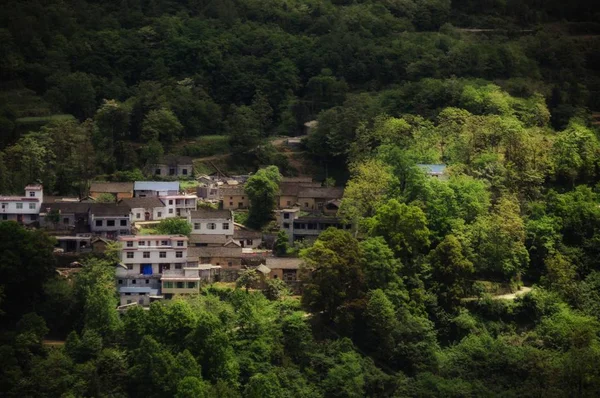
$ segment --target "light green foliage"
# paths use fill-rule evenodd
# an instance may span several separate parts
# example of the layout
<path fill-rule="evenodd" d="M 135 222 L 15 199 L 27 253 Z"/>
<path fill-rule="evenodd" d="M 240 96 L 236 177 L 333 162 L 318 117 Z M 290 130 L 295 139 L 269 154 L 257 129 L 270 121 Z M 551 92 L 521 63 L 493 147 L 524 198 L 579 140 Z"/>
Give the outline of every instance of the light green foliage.
<path fill-rule="evenodd" d="M 274 301 L 279 300 L 285 296 L 290 295 L 290 291 L 287 286 L 286 282 L 280 279 L 268 279 L 265 288 L 263 292 L 268 299 Z"/>
<path fill-rule="evenodd" d="M 572 120 L 566 130 L 560 133 L 554 142 L 552 150 L 552 155 L 556 177 L 558 179 L 573 184 L 577 181 L 588 181 L 595 176 L 595 169 L 597 166 L 598 152 L 600 149 L 596 135 L 578 120 Z"/>
<path fill-rule="evenodd" d="M 525 247 L 525 229 L 523 220 L 520 215 L 520 209 L 514 198 L 506 197 L 501 198 L 490 214 L 478 217 L 468 229 L 468 238 L 470 247 L 473 252 L 472 261 L 475 267 L 476 272 L 487 275 L 501 277 L 507 279 L 518 279 L 523 271 L 529 259 L 528 253 Z"/>
<path fill-rule="evenodd" d="M 285 230 L 280 230 L 275 241 L 273 251 L 276 256 L 285 256 L 287 253 L 289 249 L 289 239 L 287 234 Z"/>
<path fill-rule="evenodd" d="M 248 196 L 250 203 L 250 208 L 247 222 L 249 226 L 259 229 L 265 225 L 272 217 L 272 212 L 275 207 L 275 199 L 279 189 L 279 184 L 281 177 L 277 166 L 270 166 L 260 170 L 255 174 L 249 178 L 245 186 L 245 191 Z"/>
<path fill-rule="evenodd" d="M 429 245 L 429 240 L 430 232 L 427 226 L 427 220 L 425 215 L 421 209 L 415 206 L 401 203 L 394 199 L 392 199 L 378 209 L 374 217 L 374 222 L 370 233 L 375 236 L 382 236 L 395 253 L 402 258 L 409 258 L 423 252 Z"/>
<path fill-rule="evenodd" d="M 96 202 L 103 203 L 116 203 L 116 197 L 114 194 L 108 193 L 102 193 L 96 197 Z"/>
<path fill-rule="evenodd" d="M 192 233 L 192 228 L 190 224 L 184 219 L 176 218 L 171 218 L 163 220 L 157 225 L 156 229 L 160 234 L 177 235 L 177 234 L 182 235 L 188 236 Z"/>
<path fill-rule="evenodd" d="M 241 272 L 236 282 L 236 288 L 245 288 L 246 292 L 252 287 L 260 280 L 260 276 L 258 272 L 254 269 L 248 269 Z"/>

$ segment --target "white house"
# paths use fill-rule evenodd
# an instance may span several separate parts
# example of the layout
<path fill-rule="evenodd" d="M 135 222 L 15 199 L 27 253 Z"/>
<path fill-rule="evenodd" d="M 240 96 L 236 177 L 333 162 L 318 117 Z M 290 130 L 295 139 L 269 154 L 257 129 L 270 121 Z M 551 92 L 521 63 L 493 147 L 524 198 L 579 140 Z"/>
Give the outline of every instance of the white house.
<path fill-rule="evenodd" d="M 178 194 L 172 195 L 160 196 L 160 199 L 165 203 L 166 213 L 166 218 L 175 217 L 189 217 L 190 212 L 195 211 L 197 207 L 198 199 L 196 195 L 184 194 Z"/>
<path fill-rule="evenodd" d="M 161 277 L 165 271 L 176 270 L 183 270 L 187 263 L 188 238 L 183 235 L 141 235 L 133 236 L 121 236 L 117 239 L 122 245 L 120 253 L 120 266 L 116 269 L 117 288 L 120 294 L 121 305 L 136 302 L 143 305 L 148 305 L 152 297 L 158 297 L 161 293 Z"/>
<path fill-rule="evenodd" d="M 188 217 L 188 221 L 192 226 L 192 234 L 215 235 L 223 235 L 228 239 L 232 237 L 234 233 L 233 214 L 231 210 L 200 209 L 195 211 L 192 211 Z"/>
<path fill-rule="evenodd" d="M 125 199 L 120 202 L 127 205 L 131 208 L 131 218 L 132 222 L 161 220 L 167 217 L 167 210 L 164 202 L 159 197 L 137 197 L 135 198 Z"/>
<path fill-rule="evenodd" d="M 40 211 L 43 200 L 43 189 L 42 185 L 29 185 L 25 187 L 25 196 L 4 196 L 0 195 L 0 221 L 5 221 L 12 220 L 24 224 L 29 224 L 38 221 Z"/>
<path fill-rule="evenodd" d="M 179 182 L 175 181 L 136 181 L 134 184 L 134 197 L 148 197 L 155 196 L 161 197 L 169 195 L 175 195 L 179 194 L 180 187 Z"/>

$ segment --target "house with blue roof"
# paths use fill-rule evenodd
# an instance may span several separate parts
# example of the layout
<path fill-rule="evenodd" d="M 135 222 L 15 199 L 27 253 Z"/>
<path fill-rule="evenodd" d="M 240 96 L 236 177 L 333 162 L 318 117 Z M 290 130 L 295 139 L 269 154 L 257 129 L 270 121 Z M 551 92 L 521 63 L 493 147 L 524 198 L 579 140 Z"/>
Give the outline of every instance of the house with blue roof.
<path fill-rule="evenodd" d="M 417 168 L 418 167 L 425 172 L 428 176 L 444 180 L 448 178 L 446 171 L 446 164 L 417 164 Z"/>

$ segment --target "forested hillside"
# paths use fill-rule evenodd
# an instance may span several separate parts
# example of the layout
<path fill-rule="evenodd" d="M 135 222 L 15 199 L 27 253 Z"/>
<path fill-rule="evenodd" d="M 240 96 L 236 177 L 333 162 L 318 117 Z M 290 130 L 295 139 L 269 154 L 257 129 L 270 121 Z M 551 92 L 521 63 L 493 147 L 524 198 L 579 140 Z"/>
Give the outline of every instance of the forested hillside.
<path fill-rule="evenodd" d="M 315 242 L 288 247 L 285 233 L 276 252 L 296 251 L 302 259 L 302 295 L 293 297 L 282 283 L 261 291 L 248 288 L 253 274 L 244 274 L 236 287 L 204 286 L 200 295 L 178 297 L 118 313 L 114 276 L 115 246 L 104 255 L 90 255 L 81 271 L 67 278 L 56 274 L 52 237 L 10 222 L 0 224 L 0 394 L 11 397 L 130 396 L 167 397 L 597 397 L 600 393 L 600 10 L 596 1 L 479 0 L 186 0 L 50 1 L 3 2 L 0 8 L 1 87 L 0 94 L 0 193 L 22 190 L 24 185 L 38 180 L 49 193 L 85 195 L 90 180 L 132 181 L 141 178 L 144 167 L 167 152 L 201 158 L 222 151 L 234 165 L 252 169 L 273 163 L 290 176 L 297 172 L 269 142 L 275 136 L 298 136 L 308 120 L 319 124 L 302 142 L 304 161 L 314 166 L 316 179 L 346 186 L 337 215 L 353 229 L 326 229 Z M 265 170 L 254 181 L 272 188 L 271 200 L 278 189 Z M 444 178 L 429 177 L 427 165 L 445 165 Z M 267 224 L 273 206 L 263 202 L 266 214 L 260 225 Z"/>

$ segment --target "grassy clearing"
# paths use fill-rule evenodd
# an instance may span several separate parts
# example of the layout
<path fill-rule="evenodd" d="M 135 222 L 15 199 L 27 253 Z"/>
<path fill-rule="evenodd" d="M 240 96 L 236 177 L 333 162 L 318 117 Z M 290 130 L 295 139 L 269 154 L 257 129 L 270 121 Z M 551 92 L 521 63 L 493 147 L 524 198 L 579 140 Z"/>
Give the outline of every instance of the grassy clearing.
<path fill-rule="evenodd" d="M 180 154 L 193 157 L 205 157 L 217 155 L 226 154 L 230 152 L 229 143 L 229 137 L 224 135 L 209 135 L 207 136 L 201 136 L 189 141 L 182 142 L 178 144 L 178 150 Z"/>
<path fill-rule="evenodd" d="M 158 233 L 158 231 L 154 228 L 141 228 L 138 233 L 138 235 L 157 235 Z"/>
<path fill-rule="evenodd" d="M 180 185 L 180 189 L 185 190 L 195 188 L 199 186 L 199 185 L 198 181 L 192 180 L 182 180 L 184 181 L 179 181 Z"/>

